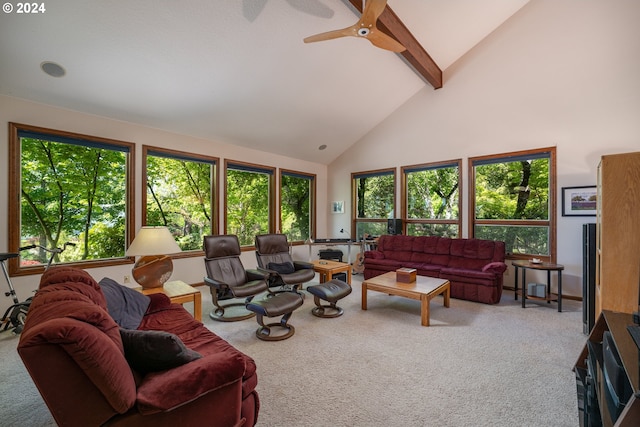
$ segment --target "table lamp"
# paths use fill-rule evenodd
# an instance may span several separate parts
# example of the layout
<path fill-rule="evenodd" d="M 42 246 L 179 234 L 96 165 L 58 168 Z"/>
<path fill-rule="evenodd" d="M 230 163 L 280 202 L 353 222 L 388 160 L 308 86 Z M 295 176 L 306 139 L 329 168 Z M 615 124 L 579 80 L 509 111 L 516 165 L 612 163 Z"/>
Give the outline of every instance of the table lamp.
<path fill-rule="evenodd" d="M 140 284 L 144 289 L 162 287 L 165 282 L 170 278 L 173 270 L 172 259 L 166 255 L 181 252 L 180 248 L 171 234 L 167 227 L 144 226 L 140 229 L 126 252 L 126 256 L 140 256 L 132 270 L 132 274 L 136 282 Z"/>

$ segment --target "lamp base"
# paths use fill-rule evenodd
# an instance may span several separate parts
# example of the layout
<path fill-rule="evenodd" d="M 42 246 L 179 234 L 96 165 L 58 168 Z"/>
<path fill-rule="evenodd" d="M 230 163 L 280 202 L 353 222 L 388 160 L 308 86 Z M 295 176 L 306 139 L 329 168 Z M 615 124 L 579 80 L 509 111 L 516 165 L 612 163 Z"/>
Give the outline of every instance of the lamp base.
<path fill-rule="evenodd" d="M 154 256 L 142 256 L 135 264 L 132 273 L 134 280 L 145 289 L 162 287 L 166 281 L 170 278 L 173 270 L 173 266 L 171 258 L 166 255 L 158 255 Z"/>

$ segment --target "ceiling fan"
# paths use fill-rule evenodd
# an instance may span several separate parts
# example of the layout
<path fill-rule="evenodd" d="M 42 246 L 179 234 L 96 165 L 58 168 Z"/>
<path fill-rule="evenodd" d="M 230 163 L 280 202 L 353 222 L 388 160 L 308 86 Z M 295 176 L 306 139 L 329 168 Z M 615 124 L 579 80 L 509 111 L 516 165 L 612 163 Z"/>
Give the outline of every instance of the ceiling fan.
<path fill-rule="evenodd" d="M 359 21 L 352 26 L 343 29 L 331 31 L 307 37 L 303 41 L 309 43 L 328 40 L 348 36 L 361 37 L 367 39 L 374 45 L 380 48 L 396 52 L 401 52 L 407 49 L 403 45 L 390 36 L 379 30 L 376 25 L 378 19 L 383 12 L 387 4 L 387 0 L 363 0 L 363 12 Z"/>

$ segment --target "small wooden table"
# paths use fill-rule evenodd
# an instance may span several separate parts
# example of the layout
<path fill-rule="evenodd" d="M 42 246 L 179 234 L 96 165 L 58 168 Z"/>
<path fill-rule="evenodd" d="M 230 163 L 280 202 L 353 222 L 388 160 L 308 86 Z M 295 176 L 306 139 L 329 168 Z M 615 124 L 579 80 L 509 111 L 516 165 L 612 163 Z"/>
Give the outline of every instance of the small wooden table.
<path fill-rule="evenodd" d="M 538 263 L 534 263 L 529 260 L 517 260 L 512 262 L 515 270 L 515 300 L 517 300 L 519 291 L 518 288 L 518 268 L 522 269 L 522 308 L 525 308 L 526 299 L 547 301 L 549 303 L 556 300 L 558 312 L 562 312 L 562 270 L 564 270 L 564 266 L 559 264 L 549 263 L 544 262 Z M 547 271 L 547 290 L 545 298 L 527 295 L 526 271 L 527 269 Z M 551 281 L 551 271 L 556 271 L 558 275 L 558 291 L 557 296 L 553 296 L 550 291 Z"/>
<path fill-rule="evenodd" d="M 173 281 L 169 282 L 166 282 L 163 287 L 158 288 L 140 289 L 143 294 L 147 295 L 155 293 L 163 293 L 167 295 L 172 303 L 182 304 L 190 302 L 193 302 L 194 306 L 194 311 L 193 315 L 196 320 L 202 321 L 202 297 L 200 291 L 182 281 Z"/>
<path fill-rule="evenodd" d="M 367 291 L 370 290 L 417 300 L 421 301 L 421 326 L 430 326 L 429 305 L 431 299 L 438 295 L 443 295 L 443 304 L 446 308 L 450 306 L 450 281 L 431 277 L 418 276 L 415 282 L 410 283 L 396 282 L 396 272 L 389 272 L 366 280 L 362 282 L 362 310 L 367 310 Z"/>
<path fill-rule="evenodd" d="M 347 276 L 346 282 L 351 286 L 351 266 L 347 263 L 340 262 L 328 260 L 314 260 L 312 262 L 314 266 L 314 271 L 318 272 L 320 276 L 320 284 L 332 280 L 333 276 L 337 273 L 345 272 Z"/>

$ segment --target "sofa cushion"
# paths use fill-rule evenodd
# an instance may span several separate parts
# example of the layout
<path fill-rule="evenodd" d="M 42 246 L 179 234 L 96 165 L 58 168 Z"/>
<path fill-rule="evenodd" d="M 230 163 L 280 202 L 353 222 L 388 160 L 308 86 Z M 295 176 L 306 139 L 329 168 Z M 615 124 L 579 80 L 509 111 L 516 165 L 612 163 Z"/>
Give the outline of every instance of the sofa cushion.
<path fill-rule="evenodd" d="M 114 320 L 120 327 L 128 329 L 137 329 L 142 319 L 150 304 L 150 298 L 131 288 L 121 285 L 114 280 L 109 278 L 102 278 L 99 283 L 107 303 L 107 309 L 109 313 Z"/>
<path fill-rule="evenodd" d="M 150 372 L 166 370 L 177 367 L 202 357 L 200 354 L 187 348 L 181 340 L 174 334 L 162 331 L 151 331 L 133 330 L 121 328 L 120 331 L 126 359 L 132 368 L 137 371 L 144 374 Z"/>

